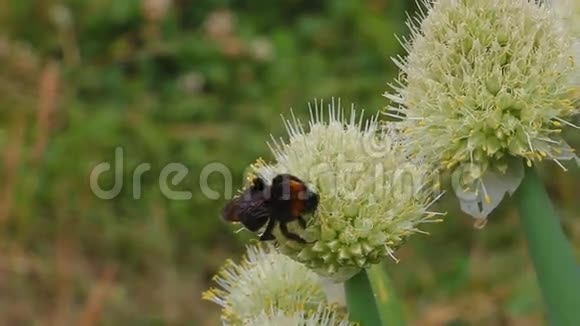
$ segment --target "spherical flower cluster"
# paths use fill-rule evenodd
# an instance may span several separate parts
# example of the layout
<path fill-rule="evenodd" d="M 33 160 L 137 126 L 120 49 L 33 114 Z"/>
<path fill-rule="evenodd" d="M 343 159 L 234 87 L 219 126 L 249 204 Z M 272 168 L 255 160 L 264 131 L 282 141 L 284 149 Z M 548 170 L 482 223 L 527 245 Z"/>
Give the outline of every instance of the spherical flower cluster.
<path fill-rule="evenodd" d="M 388 256 L 394 257 L 393 253 L 410 235 L 419 232 L 418 224 L 435 221 L 435 214 L 428 211 L 432 198 L 433 189 L 429 180 L 430 170 L 418 160 L 414 160 L 408 156 L 399 136 L 390 129 L 383 131 L 375 118 L 364 122 L 362 114 L 357 117 L 354 107 L 348 119 L 334 101 L 329 106 L 327 119 L 321 104 L 311 109 L 311 119 L 307 129 L 295 118 L 285 123 L 290 137 L 288 141 L 280 140 L 270 144 L 277 163 L 269 165 L 262 162 L 253 167 L 253 173 L 265 180 L 271 180 L 277 174 L 288 173 L 300 178 L 319 195 L 318 209 L 310 216 L 305 216 L 308 226 L 304 229 L 296 222 L 288 223 L 289 229 L 307 241 L 305 245 L 284 237 L 277 228 L 274 232 L 279 250 L 293 259 L 302 263 L 322 275 L 337 281 L 343 281 L 351 277 L 363 268 L 375 263 Z"/>
<path fill-rule="evenodd" d="M 273 310 L 269 312 L 264 311 L 259 315 L 246 321 L 244 325 L 261 326 L 270 326 L 274 325 L 279 326 L 351 326 L 355 325 L 347 320 L 346 317 L 336 312 L 336 310 L 332 307 L 320 305 L 316 310 L 310 313 L 302 312 L 294 312 L 290 313 L 280 310 Z"/>
<path fill-rule="evenodd" d="M 390 109 L 388 115 L 403 119 L 396 125 L 410 138 L 410 145 L 415 151 L 440 163 L 441 168 L 453 168 L 461 166 L 464 172 L 455 188 L 459 196 L 470 194 L 470 200 L 462 201 L 463 210 L 477 217 L 485 217 L 499 202 L 506 192 L 513 192 L 523 177 L 522 160 L 528 164 L 546 159 L 557 161 L 576 158 L 572 150 L 560 136 L 563 125 L 573 125 L 567 120 L 580 111 L 573 104 L 578 94 L 572 84 L 575 71 L 573 39 L 553 11 L 530 0 L 424 0 L 422 15 L 410 23 L 412 34 L 411 38 L 403 41 L 409 56 L 395 59 L 402 71 L 394 88 L 395 94 L 386 94 L 395 104 Z M 486 182 L 485 177 L 489 174 L 495 174 Z"/>
<path fill-rule="evenodd" d="M 203 298 L 215 302 L 222 307 L 222 319 L 224 323 L 231 325 L 245 325 L 245 321 L 253 318 L 273 309 L 283 311 L 291 315 L 296 312 L 316 310 L 319 305 L 328 302 L 323 285 L 317 274 L 300 264 L 279 253 L 270 246 L 249 246 L 246 253 L 239 265 L 229 260 L 214 279 L 219 286 L 203 293 Z"/>

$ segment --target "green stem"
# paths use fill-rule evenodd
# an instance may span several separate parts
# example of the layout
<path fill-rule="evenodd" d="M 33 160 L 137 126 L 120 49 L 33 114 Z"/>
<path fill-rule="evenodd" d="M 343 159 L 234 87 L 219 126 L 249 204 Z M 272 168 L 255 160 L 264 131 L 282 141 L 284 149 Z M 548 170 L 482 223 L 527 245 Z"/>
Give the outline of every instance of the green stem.
<path fill-rule="evenodd" d="M 402 309 L 386 270 L 384 264 L 375 264 L 366 270 L 359 273 L 345 283 L 345 288 L 348 308 L 351 321 L 358 322 L 362 326 L 400 326 L 405 325 Z"/>
<path fill-rule="evenodd" d="M 382 325 L 381 322 L 374 299 L 372 289 L 365 271 L 364 270 L 345 282 L 345 289 L 347 305 L 350 320 L 358 323 L 362 326 L 377 326 Z"/>
<path fill-rule="evenodd" d="M 516 195 L 517 204 L 521 218 L 521 223 L 528 241 L 529 250 L 537 276 L 547 307 L 549 318 L 555 325 L 568 325 L 575 326 L 580 325 L 580 277 L 572 249 L 563 232 L 557 215 L 538 175 L 535 170 L 528 168 Z"/>
<path fill-rule="evenodd" d="M 377 306 L 379 315 L 383 325 L 391 325 L 399 326 L 406 325 L 403 310 L 391 281 L 386 271 L 386 267 L 384 263 L 371 266 L 367 271 L 367 275 L 371 284 L 375 298 L 375 302 Z"/>

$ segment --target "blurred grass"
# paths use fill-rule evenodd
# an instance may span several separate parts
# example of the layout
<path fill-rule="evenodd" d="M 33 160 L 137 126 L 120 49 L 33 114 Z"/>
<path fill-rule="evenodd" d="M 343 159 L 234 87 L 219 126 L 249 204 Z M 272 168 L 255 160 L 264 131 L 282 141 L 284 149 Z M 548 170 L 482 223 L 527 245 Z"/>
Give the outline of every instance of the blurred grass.
<path fill-rule="evenodd" d="M 210 201 L 199 190 L 199 173 L 207 163 L 220 162 L 231 168 L 235 188 L 241 184 L 244 168 L 258 157 L 270 158 L 265 142 L 270 135 L 284 136 L 280 115 L 292 108 L 297 115 L 306 117 L 306 103 L 314 98 L 342 97 L 343 103 L 354 102 L 372 114 L 388 104 L 381 95 L 397 70 L 387 58 L 402 52 L 393 35 L 405 33 L 404 10 L 412 10 L 410 2 L 381 0 L 361 1 L 195 1 L 174 0 L 32 1 L 0 0 L 0 149 L 3 157 L 0 178 L 0 325 L 56 324 L 63 325 L 216 325 L 218 308 L 200 300 L 200 294 L 224 259 L 238 254 L 249 235 L 237 235 L 217 217 L 224 200 Z M 513 207 L 508 199 L 492 217 L 484 231 L 474 230 L 470 219 L 458 212 L 457 204 L 448 198 L 441 206 L 450 211 L 446 223 L 427 227 L 431 237 L 415 237 L 397 253 L 402 262 L 389 265 L 398 292 L 404 297 L 408 316 L 418 325 L 543 325 L 542 305 Z M 567 174 L 548 162 L 543 175 L 578 252 L 580 248 L 580 171 L 573 166 Z M 89 187 L 90 170 L 99 162 L 112 162 L 117 145 L 125 149 L 124 189 L 118 197 L 107 202 L 94 196 Z M 193 198 L 188 201 L 167 200 L 157 187 L 160 170 L 169 162 L 181 162 L 191 171 L 178 188 L 192 190 Z M 153 167 L 143 178 L 142 199 L 134 200 L 131 188 L 133 168 L 146 161 Z M 210 180 L 211 188 L 223 192 L 223 180 L 214 175 Z M 113 174 L 104 174 L 100 181 L 104 189 L 113 184 Z M 574 148 L 580 147 L 579 133 L 568 132 Z"/>

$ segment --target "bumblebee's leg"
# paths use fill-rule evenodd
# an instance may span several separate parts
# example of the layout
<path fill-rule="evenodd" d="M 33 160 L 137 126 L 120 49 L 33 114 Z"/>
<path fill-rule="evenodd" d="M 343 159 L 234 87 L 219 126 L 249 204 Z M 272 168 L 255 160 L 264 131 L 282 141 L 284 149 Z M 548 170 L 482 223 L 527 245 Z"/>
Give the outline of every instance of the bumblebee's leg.
<path fill-rule="evenodd" d="M 270 219 L 268 222 L 268 223 L 265 230 L 260 237 L 260 240 L 263 241 L 275 240 L 275 238 L 272 233 L 276 221 L 274 219 Z"/>
<path fill-rule="evenodd" d="M 298 219 L 299 225 L 304 229 L 306 229 L 307 225 L 307 223 L 302 216 L 299 216 Z"/>
<path fill-rule="evenodd" d="M 287 238 L 291 240 L 295 241 L 299 243 L 303 243 L 303 244 L 307 243 L 306 241 L 296 234 L 289 232 L 286 222 L 280 222 L 280 230 L 283 235 Z"/>

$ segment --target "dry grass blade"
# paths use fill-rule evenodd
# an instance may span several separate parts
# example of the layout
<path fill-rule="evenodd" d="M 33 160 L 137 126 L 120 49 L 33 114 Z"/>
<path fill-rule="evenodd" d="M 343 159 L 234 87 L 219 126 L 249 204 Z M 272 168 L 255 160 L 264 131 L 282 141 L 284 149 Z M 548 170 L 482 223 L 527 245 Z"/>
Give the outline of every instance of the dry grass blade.
<path fill-rule="evenodd" d="M 44 152 L 49 140 L 52 123 L 57 106 L 59 86 L 59 68 L 58 64 L 54 62 L 51 62 L 46 65 L 41 74 L 39 84 L 36 123 L 36 137 L 35 144 L 32 155 L 33 164 L 38 164 Z"/>
<path fill-rule="evenodd" d="M 8 143 L 3 153 L 3 157 L 4 165 L 3 164 L 4 174 L 3 189 L 0 190 L 0 222 L 4 222 L 10 217 L 13 203 L 14 189 L 15 187 L 17 171 L 22 159 L 21 156 L 24 143 L 24 132 L 26 128 L 26 121 L 24 115 L 20 114 L 15 119 L 14 126 L 10 132 L 8 138 L 12 140 Z"/>
<path fill-rule="evenodd" d="M 108 265 L 102 272 L 98 282 L 93 287 L 90 292 L 85 306 L 81 313 L 78 325 L 83 326 L 91 326 L 98 325 L 102 314 L 103 308 L 106 302 L 114 281 L 117 271 L 117 267 L 113 265 Z"/>

